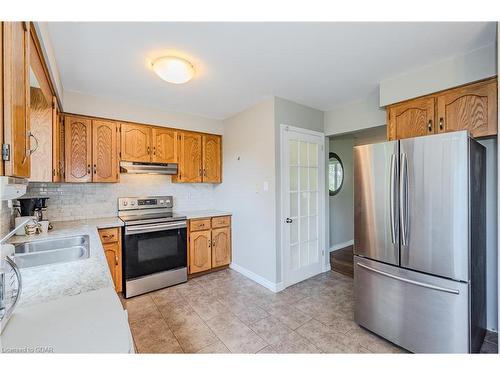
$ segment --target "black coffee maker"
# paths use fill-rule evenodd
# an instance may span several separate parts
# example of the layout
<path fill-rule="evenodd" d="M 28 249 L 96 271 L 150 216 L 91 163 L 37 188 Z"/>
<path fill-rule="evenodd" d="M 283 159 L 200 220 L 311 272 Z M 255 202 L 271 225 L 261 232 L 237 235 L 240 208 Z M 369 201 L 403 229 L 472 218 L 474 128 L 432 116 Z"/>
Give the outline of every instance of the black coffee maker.
<path fill-rule="evenodd" d="M 39 221 L 43 221 L 43 212 L 47 207 L 47 203 L 48 197 L 25 197 L 23 198 L 18 198 L 19 204 L 20 216 L 34 216 Z"/>

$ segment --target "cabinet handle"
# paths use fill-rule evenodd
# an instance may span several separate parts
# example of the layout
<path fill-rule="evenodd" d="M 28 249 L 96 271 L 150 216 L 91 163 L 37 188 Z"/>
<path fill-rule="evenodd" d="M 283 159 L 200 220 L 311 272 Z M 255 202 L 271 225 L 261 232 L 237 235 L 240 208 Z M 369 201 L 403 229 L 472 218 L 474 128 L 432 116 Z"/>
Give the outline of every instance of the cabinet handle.
<path fill-rule="evenodd" d="M 441 130 L 443 130 L 444 126 L 444 121 L 443 117 L 440 117 L 439 124 L 440 131 Z"/>
<path fill-rule="evenodd" d="M 35 147 L 33 149 L 29 148 L 28 151 L 28 156 L 30 156 L 35 152 L 36 152 L 39 147 L 39 143 L 37 138 L 34 136 L 32 132 L 28 132 L 28 136 L 33 138 L 35 142 Z"/>
<path fill-rule="evenodd" d="M 114 235 L 103 235 L 102 237 L 105 239 L 110 239 L 114 237 Z"/>
<path fill-rule="evenodd" d="M 96 173 L 96 164 L 93 165 L 93 171 L 95 175 Z"/>
<path fill-rule="evenodd" d="M 153 147 L 153 155 L 156 155 L 156 149 L 157 148 Z"/>
<path fill-rule="evenodd" d="M 206 178 L 206 169 L 203 169 L 203 174 Z"/>
<path fill-rule="evenodd" d="M 216 246 L 215 241 L 216 240 L 212 241 L 212 246 L 215 247 Z"/>
<path fill-rule="evenodd" d="M 92 165 L 88 164 L 87 169 L 87 174 L 90 174 L 91 172 L 91 166 Z"/>
<path fill-rule="evenodd" d="M 115 253 L 115 265 L 118 265 L 118 257 Z"/>
<path fill-rule="evenodd" d="M 199 171 L 199 176 L 202 176 L 202 168 L 200 168 Z"/>
<path fill-rule="evenodd" d="M 432 120 L 429 120 L 428 123 L 428 130 L 429 132 L 432 131 Z"/>
<path fill-rule="evenodd" d="M 150 154 L 150 148 L 148 145 L 147 149 L 147 153 Z"/>

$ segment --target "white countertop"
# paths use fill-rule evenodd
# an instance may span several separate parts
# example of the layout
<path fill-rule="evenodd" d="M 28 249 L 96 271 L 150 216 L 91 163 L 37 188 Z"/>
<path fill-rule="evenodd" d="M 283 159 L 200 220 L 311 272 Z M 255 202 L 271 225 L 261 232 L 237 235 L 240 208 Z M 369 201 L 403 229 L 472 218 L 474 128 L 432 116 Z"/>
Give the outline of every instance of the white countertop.
<path fill-rule="evenodd" d="M 131 353 L 133 347 L 126 314 L 113 287 L 107 287 L 90 292 L 84 293 L 26 307 L 21 307 L 15 310 L 14 314 L 0 337 L 0 352 L 7 353 L 24 352 L 33 353 Z"/>
<path fill-rule="evenodd" d="M 89 235 L 90 258 L 76 261 L 29 268 L 21 269 L 23 281 L 23 289 L 19 306 L 26 306 L 57 299 L 66 296 L 70 296 L 103 288 L 113 286 L 112 280 L 97 229 L 120 226 L 124 223 L 116 217 L 104 219 L 52 222 L 53 229 L 46 234 L 27 236 L 14 236 L 9 243 L 19 243 L 79 235 Z"/>
<path fill-rule="evenodd" d="M 210 217 L 224 216 L 228 216 L 232 215 L 232 213 L 227 211 L 213 210 L 197 210 L 195 211 L 176 211 L 176 214 L 187 217 L 187 219 L 196 219 Z"/>
<path fill-rule="evenodd" d="M 54 352 L 130 352 L 131 346 L 130 331 L 124 310 L 115 291 L 114 287 L 97 229 L 123 226 L 123 222 L 116 217 L 112 218 L 58 222 L 53 222 L 53 230 L 46 234 L 30 236 L 13 236 L 11 244 L 78 235 L 89 235 L 90 258 L 71 262 L 21 269 L 23 288 L 20 301 L 0 339 L 0 345 L 5 353 L 9 348 L 52 347 Z"/>

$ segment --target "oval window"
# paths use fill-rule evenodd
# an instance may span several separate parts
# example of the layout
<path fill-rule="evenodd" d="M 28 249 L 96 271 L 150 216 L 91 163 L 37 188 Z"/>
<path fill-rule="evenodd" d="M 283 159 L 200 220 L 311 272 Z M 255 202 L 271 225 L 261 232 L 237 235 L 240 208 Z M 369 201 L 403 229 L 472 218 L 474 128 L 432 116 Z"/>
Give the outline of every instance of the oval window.
<path fill-rule="evenodd" d="M 344 178 L 344 174 L 343 165 L 341 160 L 339 156 L 335 153 L 330 152 L 329 155 L 329 195 L 332 196 L 336 195 L 340 190 L 342 186 Z"/>

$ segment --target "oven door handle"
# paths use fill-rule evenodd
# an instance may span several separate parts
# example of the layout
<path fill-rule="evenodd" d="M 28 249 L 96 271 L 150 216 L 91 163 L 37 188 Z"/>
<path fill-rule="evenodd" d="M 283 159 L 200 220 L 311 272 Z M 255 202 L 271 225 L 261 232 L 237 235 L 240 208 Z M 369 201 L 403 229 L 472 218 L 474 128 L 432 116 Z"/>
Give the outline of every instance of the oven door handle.
<path fill-rule="evenodd" d="M 169 223 L 165 223 L 153 225 L 146 225 L 126 227 L 125 230 L 125 235 L 129 235 L 145 233 L 161 231 L 174 229 L 185 228 L 187 227 L 187 221 L 179 221 L 181 222 Z"/>

